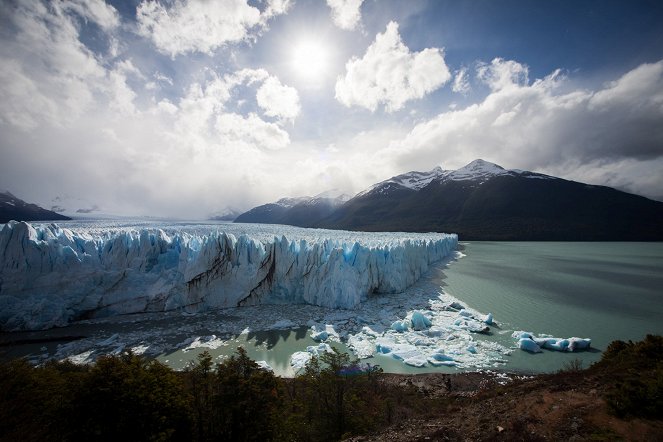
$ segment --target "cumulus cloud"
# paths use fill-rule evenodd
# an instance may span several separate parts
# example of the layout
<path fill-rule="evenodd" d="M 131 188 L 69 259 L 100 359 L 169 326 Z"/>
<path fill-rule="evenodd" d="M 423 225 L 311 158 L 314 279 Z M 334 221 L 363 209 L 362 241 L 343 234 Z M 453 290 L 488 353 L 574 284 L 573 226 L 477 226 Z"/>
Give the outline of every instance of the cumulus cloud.
<path fill-rule="evenodd" d="M 355 29 L 361 20 L 361 12 L 360 10 L 363 0 L 327 0 L 327 5 L 331 8 L 332 18 L 335 25 L 342 29 L 349 30 Z"/>
<path fill-rule="evenodd" d="M 525 85 L 529 82 L 528 75 L 529 70 L 527 66 L 512 60 L 505 60 L 501 58 L 494 58 L 490 64 L 481 63 L 477 69 L 477 77 L 494 91 L 509 87 L 515 87 Z"/>
<path fill-rule="evenodd" d="M 257 91 L 256 97 L 258 105 L 265 111 L 265 115 L 278 118 L 282 120 L 292 121 L 296 118 L 300 111 L 299 97 L 296 89 L 284 85 L 275 77 L 269 77 L 263 83 Z"/>
<path fill-rule="evenodd" d="M 618 183 L 624 188 L 640 191 L 645 188 L 643 176 L 629 176 L 627 170 L 620 170 L 618 165 L 658 161 L 663 157 L 663 128 L 660 123 L 663 119 L 663 61 L 651 64 L 644 64 L 597 90 L 568 90 L 566 78 L 558 71 L 531 83 L 527 79 L 527 68 L 518 62 L 495 59 L 491 64 L 480 66 L 478 74 L 491 86 L 492 92 L 482 101 L 462 109 L 442 113 L 416 126 L 401 140 L 392 144 L 385 154 L 394 161 L 407 167 L 425 169 L 444 160 L 448 167 L 458 167 L 476 158 L 497 159 L 507 167 L 536 170 L 582 180 L 588 165 L 604 170 L 610 169 L 616 171 L 610 182 Z M 600 183 L 605 174 L 593 174 L 586 177 Z"/>
<path fill-rule="evenodd" d="M 217 49 L 229 43 L 235 43 L 256 37 L 271 18 L 287 12 L 291 4 L 289 0 L 270 0 L 263 12 L 249 4 L 247 0 L 230 0 L 209 2 L 204 0 L 177 0 L 167 6 L 155 1 L 145 0 L 138 5 L 137 12 L 138 30 L 139 34 L 152 40 L 159 51 L 172 57 L 191 52 L 199 52 L 211 54 Z"/>
<path fill-rule="evenodd" d="M 263 148 L 270 149 L 282 149 L 290 143 L 289 134 L 276 124 L 264 121 L 255 114 L 251 113 L 246 117 L 233 113 L 225 113 L 219 115 L 216 120 L 215 127 L 220 135 L 228 142 L 233 143 L 242 143 L 250 145 L 256 145 Z"/>
<path fill-rule="evenodd" d="M 427 48 L 419 52 L 411 52 L 403 43 L 400 36 L 397 23 L 391 21 L 383 34 L 377 34 L 375 41 L 371 44 L 362 58 L 354 57 L 346 63 L 346 74 L 338 78 L 335 87 L 336 99 L 347 107 L 360 106 L 372 111 L 376 110 L 379 105 L 384 105 L 387 112 L 392 112 L 401 109 L 407 101 L 418 99 L 435 90 L 450 80 L 451 75 L 444 60 L 442 48 Z"/>

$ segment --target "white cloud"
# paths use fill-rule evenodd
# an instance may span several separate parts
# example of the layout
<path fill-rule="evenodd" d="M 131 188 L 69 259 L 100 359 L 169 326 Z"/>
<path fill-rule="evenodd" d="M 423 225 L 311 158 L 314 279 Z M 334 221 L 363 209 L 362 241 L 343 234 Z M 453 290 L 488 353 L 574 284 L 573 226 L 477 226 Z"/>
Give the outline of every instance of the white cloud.
<path fill-rule="evenodd" d="M 616 173 L 611 179 L 616 185 L 636 191 L 646 188 L 644 176 L 629 175 L 636 167 L 622 170 L 620 164 L 637 163 L 642 171 L 644 162 L 659 161 L 663 158 L 663 130 L 660 123 L 663 119 L 663 61 L 642 65 L 596 91 L 584 90 L 559 92 L 568 88 L 559 70 L 528 85 L 526 68 L 515 62 L 497 59 L 485 67 L 484 76 L 494 90 L 483 101 L 462 109 L 442 113 L 416 126 L 401 141 L 395 142 L 383 153 L 391 161 L 409 169 L 429 169 L 433 165 L 443 162 L 449 167 L 459 167 L 476 158 L 493 159 L 507 167 L 542 171 L 582 180 L 584 176 L 589 164 L 595 169 L 612 170 Z M 605 172 L 587 177 L 597 183 L 605 183 L 598 177 L 606 177 Z"/>
<path fill-rule="evenodd" d="M 114 29 L 120 25 L 119 13 L 112 6 L 107 4 L 102 0 L 66 0 L 54 4 L 54 7 L 60 8 L 64 11 L 72 11 L 87 20 L 94 22 L 103 29 L 107 31 Z"/>
<path fill-rule="evenodd" d="M 296 89 L 281 84 L 279 80 L 275 77 L 268 77 L 258 90 L 256 96 L 258 105 L 265 111 L 265 115 L 278 118 L 283 120 L 294 121 L 300 111 L 299 97 Z"/>
<path fill-rule="evenodd" d="M 463 67 L 456 72 L 452 86 L 452 91 L 458 93 L 465 95 L 470 91 L 471 87 L 469 81 L 469 77 L 467 68 Z"/>
<path fill-rule="evenodd" d="M 112 21 L 102 14 L 92 13 L 98 5 L 93 2 L 84 7 L 72 2 L 45 4 L 36 0 L 6 6 L 7 17 L 17 31 L 13 39 L 4 41 L 0 48 L 0 58 L 1 74 L 5 80 L 0 85 L 0 121 L 9 122 L 27 129 L 43 124 L 65 125 L 78 117 L 90 107 L 98 94 L 112 98 L 114 89 L 105 69 L 95 55 L 79 41 L 78 20 L 68 12 L 80 6 L 81 10 L 74 12 L 85 14 L 110 26 Z"/>
<path fill-rule="evenodd" d="M 480 64 L 477 70 L 477 77 L 486 84 L 494 91 L 500 90 L 507 87 L 513 87 L 527 85 L 529 81 L 528 76 L 529 71 L 527 66 L 511 60 L 504 60 L 500 58 L 494 58 L 490 64 Z"/>
<path fill-rule="evenodd" d="M 361 12 L 360 10 L 363 0 L 327 0 L 327 5 L 331 8 L 332 18 L 335 25 L 342 29 L 349 30 L 355 29 L 361 20 Z"/>
<path fill-rule="evenodd" d="M 211 2 L 203 0 L 176 0 L 168 7 L 156 1 L 144 0 L 137 9 L 138 33 L 143 36 L 152 40 L 159 51 L 172 57 L 183 53 L 198 52 L 211 54 L 217 49 L 229 43 L 235 43 L 256 37 L 271 17 L 286 13 L 291 3 L 285 0 L 273 0 L 269 2 L 264 12 L 248 4 L 247 0 L 228 0 Z"/>
<path fill-rule="evenodd" d="M 218 116 L 216 120 L 215 127 L 219 134 L 223 136 L 225 140 L 230 143 L 245 143 L 250 145 L 254 144 L 262 148 L 271 149 L 275 150 L 284 148 L 291 142 L 288 134 L 276 124 L 264 121 L 255 114 L 251 113 L 246 117 L 233 113 L 225 113 Z"/>
<path fill-rule="evenodd" d="M 418 99 L 435 90 L 450 80 L 451 75 L 445 63 L 442 49 L 429 48 L 413 53 L 402 43 L 398 30 L 398 24 L 390 21 L 384 33 L 377 35 L 375 41 L 371 44 L 362 58 L 354 57 L 346 63 L 346 73 L 344 77 L 338 77 L 336 84 L 336 99 L 347 107 L 358 106 L 374 111 L 382 104 L 389 113 L 401 109 L 407 101 Z"/>

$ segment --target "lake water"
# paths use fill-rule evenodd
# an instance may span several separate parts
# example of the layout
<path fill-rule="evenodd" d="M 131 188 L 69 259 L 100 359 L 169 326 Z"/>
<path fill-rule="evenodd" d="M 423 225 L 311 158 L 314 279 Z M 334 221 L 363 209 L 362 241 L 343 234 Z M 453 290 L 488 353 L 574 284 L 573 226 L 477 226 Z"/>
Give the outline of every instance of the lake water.
<path fill-rule="evenodd" d="M 84 340 L 36 342 L 0 347 L 0 359 L 27 355 L 37 361 L 50 357 L 72 356 L 83 362 L 94 353 L 120 351 L 125 348 L 148 349 L 146 353 L 176 368 L 181 368 L 206 349 L 218 358 L 224 358 L 242 344 L 254 359 L 267 361 L 277 374 L 292 375 L 289 355 L 315 344 L 306 323 L 343 324 L 344 330 L 359 331 L 365 324 L 380 332 L 376 322 L 384 312 L 403 318 L 409 311 L 430 308 L 429 299 L 439 302 L 453 297 L 477 312 L 492 313 L 499 326 L 493 327 L 489 335 L 471 334 L 490 364 L 467 364 L 466 369 L 487 368 L 532 372 L 556 371 L 578 357 L 587 366 L 600 358 L 602 350 L 613 340 L 641 339 L 647 334 L 663 334 L 663 243 L 467 242 L 460 246 L 463 256 L 434 266 L 426 276 L 405 293 L 371 299 L 357 311 L 334 311 L 312 306 L 264 306 L 230 309 L 191 316 L 177 312 L 149 315 L 139 315 L 82 322 L 64 328 L 41 332 L 26 332 L 1 335 L 4 341 L 52 339 L 67 336 L 87 336 Z M 538 354 L 530 354 L 517 349 L 512 334 L 516 329 L 565 338 L 575 336 L 592 339 L 592 351 L 578 353 L 545 352 Z M 384 367 L 385 371 L 411 373 L 430 371 L 453 372 L 455 368 L 429 366 L 422 368 L 408 366 L 388 356 L 377 355 L 365 361 Z M 173 226 L 173 230 L 206 230 L 210 225 Z M 187 340 L 206 335 L 201 347 L 186 345 Z M 287 228 L 295 235 L 320 234 L 308 229 Z M 267 226 L 265 238 L 278 234 L 282 226 Z M 270 329 L 274 323 L 286 320 L 292 324 L 279 330 Z M 215 226 L 242 231 L 248 227 L 230 224 Z M 119 229 L 142 226 L 130 223 L 114 227 Z M 348 349 L 344 343 L 331 343 L 342 351 Z"/>
<path fill-rule="evenodd" d="M 613 340 L 638 340 L 649 334 L 663 334 L 663 243 L 649 243 L 509 242 L 473 242 L 463 244 L 466 257 L 457 261 L 445 271 L 442 284 L 445 291 L 480 311 L 491 311 L 504 328 L 550 334 L 560 337 L 591 337 L 593 348 L 604 349 Z M 520 351 L 512 353 L 507 368 L 552 372 L 560 367 L 570 358 L 580 358 L 586 365 L 600 358 L 600 353 L 584 353 L 564 354 L 549 352 L 533 355 Z"/>

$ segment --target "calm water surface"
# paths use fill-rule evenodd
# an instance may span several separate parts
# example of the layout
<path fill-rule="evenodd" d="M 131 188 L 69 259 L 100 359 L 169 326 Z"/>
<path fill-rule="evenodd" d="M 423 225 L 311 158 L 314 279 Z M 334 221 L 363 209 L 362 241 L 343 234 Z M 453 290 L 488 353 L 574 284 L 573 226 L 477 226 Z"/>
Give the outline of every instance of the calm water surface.
<path fill-rule="evenodd" d="M 466 256 L 451 265 L 444 273 L 442 284 L 445 291 L 480 311 L 492 312 L 503 328 L 553 334 L 557 337 L 590 337 L 594 348 L 603 349 L 613 340 L 641 339 L 647 334 L 663 334 L 663 243 L 630 243 L 530 242 L 469 242 L 461 245 Z M 579 357 L 587 364 L 600 358 L 600 353 L 561 354 L 550 352 L 534 355 L 518 351 L 511 356 L 508 368 L 541 371 L 554 371 L 571 358 Z"/>

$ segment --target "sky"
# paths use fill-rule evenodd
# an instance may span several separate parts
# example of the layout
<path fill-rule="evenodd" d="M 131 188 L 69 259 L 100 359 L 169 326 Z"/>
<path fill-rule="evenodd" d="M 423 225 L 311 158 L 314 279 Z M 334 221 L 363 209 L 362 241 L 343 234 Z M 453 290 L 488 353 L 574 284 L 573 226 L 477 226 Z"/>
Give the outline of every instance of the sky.
<path fill-rule="evenodd" d="M 479 157 L 510 169 L 530 170 L 577 181 L 609 186 L 663 201 L 663 1 L 561 0 L 557 1 L 221 0 L 62 0 L 0 1 L 0 188 L 48 208 L 142 216 L 203 218 L 231 207 L 242 211 L 287 196 L 310 196 L 332 189 L 353 194 L 392 176 L 412 170 L 456 169 Z"/>

